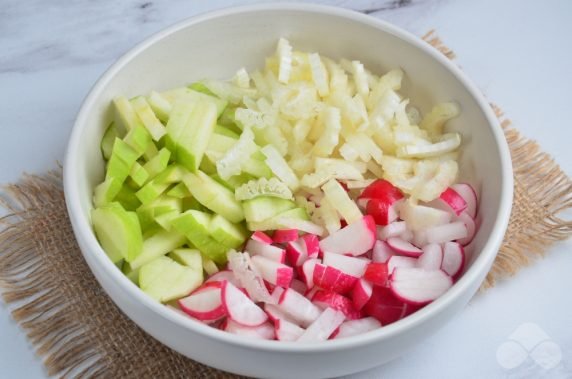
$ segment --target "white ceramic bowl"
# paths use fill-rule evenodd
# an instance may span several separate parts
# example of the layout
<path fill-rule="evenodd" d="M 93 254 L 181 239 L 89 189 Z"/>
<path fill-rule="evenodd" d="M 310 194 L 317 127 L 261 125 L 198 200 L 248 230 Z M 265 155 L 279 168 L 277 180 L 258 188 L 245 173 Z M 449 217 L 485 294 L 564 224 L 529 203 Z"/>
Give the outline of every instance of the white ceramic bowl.
<path fill-rule="evenodd" d="M 83 103 L 71 135 L 64 167 L 65 196 L 72 225 L 84 257 L 101 285 L 123 312 L 153 337 L 188 357 L 217 368 L 249 376 L 311 378 L 339 376 L 371 368 L 396 358 L 434 332 L 464 307 L 479 287 L 494 260 L 509 220 L 513 186 L 510 156 L 502 131 L 488 104 L 476 88 L 455 65 L 420 39 L 389 24 L 348 10 L 307 4 L 267 4 L 222 10 L 192 18 L 171 27 L 147 39 L 118 60 L 98 81 Z M 462 178 L 476 185 L 480 197 L 479 220 L 480 228 L 472 245 L 472 253 L 466 273 L 445 295 L 416 313 L 396 323 L 361 336 L 309 345 L 271 341 L 248 340 L 220 331 L 178 314 L 147 297 L 115 267 L 98 244 L 90 225 L 89 214 L 94 186 L 102 180 L 104 167 L 98 143 L 111 116 L 109 101 L 118 94 L 130 96 L 182 85 L 203 78 L 228 78 L 241 66 L 251 69 L 261 66 L 281 36 L 287 37 L 297 49 L 313 51 L 332 57 L 358 59 L 377 74 L 401 66 L 407 74 L 402 91 L 424 111 L 440 101 L 456 100 L 462 108 L 462 115 L 450 123 L 450 128 L 463 134 Z"/>

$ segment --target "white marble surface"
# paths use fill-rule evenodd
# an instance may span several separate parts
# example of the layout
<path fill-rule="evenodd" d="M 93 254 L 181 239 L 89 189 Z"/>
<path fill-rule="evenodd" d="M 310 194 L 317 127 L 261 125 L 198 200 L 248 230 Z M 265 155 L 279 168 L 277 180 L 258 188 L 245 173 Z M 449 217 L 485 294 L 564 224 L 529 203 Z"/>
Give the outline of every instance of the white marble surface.
<path fill-rule="evenodd" d="M 69 132 L 80 103 L 93 83 L 112 62 L 135 43 L 156 31 L 181 19 L 212 9 L 255 1 L 221 0 L 206 1 L 192 0 L 163 1 L 159 0 L 97 1 L 79 0 L 71 2 L 2 0 L 0 9 L 0 102 L 3 116 L 0 122 L 0 184 L 16 180 L 22 171 L 40 173 L 55 166 L 55 162 L 62 159 Z M 471 0 L 331 1 L 323 0 L 317 2 L 350 7 L 389 21 L 419 35 L 434 27 L 457 55 L 459 63 L 491 100 L 501 104 L 520 130 L 537 141 L 556 158 L 565 172 L 572 175 L 572 164 L 569 90 L 572 85 L 572 44 L 572 1 Z M 572 241 L 552 246 L 546 258 L 485 294 L 478 295 L 456 319 L 401 359 L 351 378 L 522 378 L 527 377 L 572 378 L 572 299 L 569 294 L 572 283 Z M 46 376 L 39 360 L 17 325 L 11 320 L 6 305 L 0 307 L 0 378 L 41 378 Z M 503 368 L 509 349 L 497 359 L 497 350 L 514 330 L 526 322 L 534 323 L 551 337 L 557 347 L 546 354 L 547 360 L 558 358 L 558 347 L 563 356 L 555 368 L 546 370 L 529 357 L 523 364 L 510 370 Z M 529 324 L 520 328 L 528 337 L 534 333 Z"/>

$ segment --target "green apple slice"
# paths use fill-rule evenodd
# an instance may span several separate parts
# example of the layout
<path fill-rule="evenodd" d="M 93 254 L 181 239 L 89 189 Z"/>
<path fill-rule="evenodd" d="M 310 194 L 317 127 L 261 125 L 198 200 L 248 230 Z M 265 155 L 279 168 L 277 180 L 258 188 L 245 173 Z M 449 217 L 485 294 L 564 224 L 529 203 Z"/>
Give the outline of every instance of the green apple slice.
<path fill-rule="evenodd" d="M 193 197 L 197 199 L 202 205 L 216 213 L 221 215 L 230 221 L 236 223 L 242 221 L 244 218 L 243 210 L 240 204 L 235 198 L 233 192 L 201 171 L 194 173 L 186 173 L 183 177 L 183 181 L 191 193 Z"/>
<path fill-rule="evenodd" d="M 288 210 L 295 208 L 297 206 L 293 201 L 269 196 L 260 196 L 253 199 L 247 200 L 242 202 L 242 205 L 247 222 L 261 222 Z"/>
<path fill-rule="evenodd" d="M 159 141 L 166 133 L 166 129 L 160 121 L 156 116 L 149 104 L 144 97 L 139 96 L 130 101 L 136 113 L 143 124 L 151 136 L 154 141 Z"/>
<path fill-rule="evenodd" d="M 181 199 L 186 198 L 191 196 L 190 192 L 184 183 L 183 184 L 182 182 L 177 184 L 168 191 L 167 194 L 169 196 Z"/>
<path fill-rule="evenodd" d="M 140 190 L 136 192 L 136 195 L 143 205 L 148 204 L 158 197 L 170 187 L 174 183 L 181 181 L 184 171 L 179 165 L 171 165 L 160 174 L 143 186 Z"/>
<path fill-rule="evenodd" d="M 119 134 L 115 123 L 113 121 L 108 127 L 104 133 L 100 146 L 103 156 L 105 160 L 109 160 L 112 152 L 115 139 L 119 137 Z"/>
<path fill-rule="evenodd" d="M 226 126 L 225 126 L 218 124 L 215 127 L 214 132 L 217 134 L 232 138 L 237 139 L 239 138 L 239 134 L 235 131 Z"/>
<path fill-rule="evenodd" d="M 294 208 L 278 214 L 268 219 L 262 221 L 254 222 L 247 222 L 247 226 L 249 230 L 254 231 L 261 231 L 282 229 L 291 227 L 287 225 L 284 225 L 281 221 L 285 219 L 303 220 L 305 221 L 309 220 L 309 216 L 304 208 Z"/>
<path fill-rule="evenodd" d="M 142 266 L 139 272 L 139 284 L 141 289 L 151 297 L 163 303 L 185 296 L 200 286 L 203 278 L 202 271 L 197 270 L 184 266 L 165 256 L 162 256 Z"/>
<path fill-rule="evenodd" d="M 186 243 L 186 239 L 184 235 L 173 230 L 169 231 L 161 230 L 146 238 L 143 242 L 143 245 L 140 253 L 136 258 L 129 262 L 131 269 L 135 270 L 147 263 L 170 252 L 171 251 L 182 246 Z"/>
<path fill-rule="evenodd" d="M 169 119 L 169 116 L 172 110 L 172 106 L 170 102 L 160 94 L 154 91 L 152 91 L 148 97 L 147 100 L 156 117 L 164 123 L 167 123 Z"/>
<path fill-rule="evenodd" d="M 142 251 L 142 235 L 141 230 L 137 216 L 134 212 L 128 212 L 118 203 L 111 203 L 98 208 L 93 209 L 91 213 L 92 222 L 95 233 L 104 250 L 113 262 L 115 263 L 122 259 L 130 261 Z"/>
<path fill-rule="evenodd" d="M 173 250 L 168 256 L 177 262 L 183 265 L 191 268 L 202 273 L 203 269 L 202 257 L 199 250 L 195 249 L 182 248 Z"/>
<path fill-rule="evenodd" d="M 143 165 L 143 167 L 149 175 L 149 180 L 153 178 L 162 172 L 167 168 L 171 154 L 171 152 L 166 148 L 162 148 L 155 156 Z"/>
<path fill-rule="evenodd" d="M 215 215 L 212 219 L 209 226 L 209 233 L 215 240 L 224 245 L 235 249 L 242 245 L 248 237 L 248 233 L 242 224 L 236 224 L 232 223 L 220 215 Z"/>
<path fill-rule="evenodd" d="M 129 173 L 129 175 L 134 182 L 137 186 L 137 187 L 141 187 L 147 180 L 149 176 L 148 172 L 144 169 L 144 167 L 137 162 L 134 162 Z"/>
<path fill-rule="evenodd" d="M 120 96 L 113 99 L 113 103 L 116 113 L 116 124 L 122 127 L 124 131 L 128 132 L 138 126 L 141 126 L 141 121 L 137 115 L 131 104 L 128 99 L 123 96 Z"/>

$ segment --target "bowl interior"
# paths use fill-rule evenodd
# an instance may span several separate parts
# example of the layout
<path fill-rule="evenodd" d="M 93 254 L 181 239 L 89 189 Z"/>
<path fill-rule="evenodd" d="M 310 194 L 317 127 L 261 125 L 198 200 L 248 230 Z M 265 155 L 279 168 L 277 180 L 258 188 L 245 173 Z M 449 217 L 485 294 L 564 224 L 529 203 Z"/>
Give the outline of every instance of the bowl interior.
<path fill-rule="evenodd" d="M 93 189 L 103 179 L 104 167 L 99 145 L 104 129 L 113 116 L 110 107 L 111 99 L 120 94 L 128 97 L 184 85 L 203 78 L 229 78 L 241 67 L 253 69 L 263 66 L 265 57 L 273 53 L 279 37 L 288 37 L 295 49 L 317 52 L 335 59 L 343 58 L 360 60 L 374 73 L 381 74 L 392 68 L 401 67 L 406 73 L 402 93 L 424 112 L 439 102 L 454 100 L 461 105 L 462 115 L 448 124 L 449 129 L 459 131 L 463 136 L 460 178 L 473 184 L 479 193 L 480 204 L 478 221 L 480 228 L 472 245 L 468 266 L 472 265 L 494 228 L 501 203 L 503 188 L 503 166 L 497 138 L 489 125 L 491 121 L 481 107 L 478 101 L 457 76 L 444 66 L 437 52 L 431 53 L 419 48 L 413 38 L 402 34 L 389 27 L 382 30 L 376 21 L 366 22 L 363 16 L 359 20 L 334 12 L 312 9 L 301 10 L 287 7 L 280 9 L 258 9 L 254 11 L 218 13 L 217 17 L 203 16 L 185 26 L 163 32 L 140 45 L 120 60 L 97 84 L 82 109 L 68 153 L 68 162 L 73 161 L 73 167 L 67 167 L 66 175 L 72 177 L 79 205 L 79 219 L 88 226 Z M 86 254 L 103 254 L 100 248 Z"/>

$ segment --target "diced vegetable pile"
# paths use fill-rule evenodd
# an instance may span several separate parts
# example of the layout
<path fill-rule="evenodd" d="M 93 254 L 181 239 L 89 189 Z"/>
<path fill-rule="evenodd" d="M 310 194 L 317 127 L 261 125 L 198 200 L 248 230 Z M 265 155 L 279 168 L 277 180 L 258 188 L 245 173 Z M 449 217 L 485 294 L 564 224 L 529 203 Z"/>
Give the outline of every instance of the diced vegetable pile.
<path fill-rule="evenodd" d="M 423 116 L 399 92 L 404 73 L 398 68 L 378 77 L 357 61 L 335 61 L 317 54 L 294 51 L 287 40 L 280 39 L 275 55 L 267 57 L 264 70 L 248 72 L 242 67 L 230 81 L 205 80 L 183 87 L 133 98 L 117 97 L 113 102 L 116 116 L 102 137 L 101 150 L 106 163 L 105 180 L 95 188 L 92 221 L 96 235 L 109 258 L 149 296 L 184 314 L 234 334 L 252 338 L 307 342 L 352 336 L 397 321 L 444 294 L 462 274 L 465 261 L 464 246 L 470 243 L 475 233 L 477 196 L 470 184 L 455 184 L 460 134 L 444 132 L 445 122 L 460 113 L 455 103 L 439 104 Z"/>

